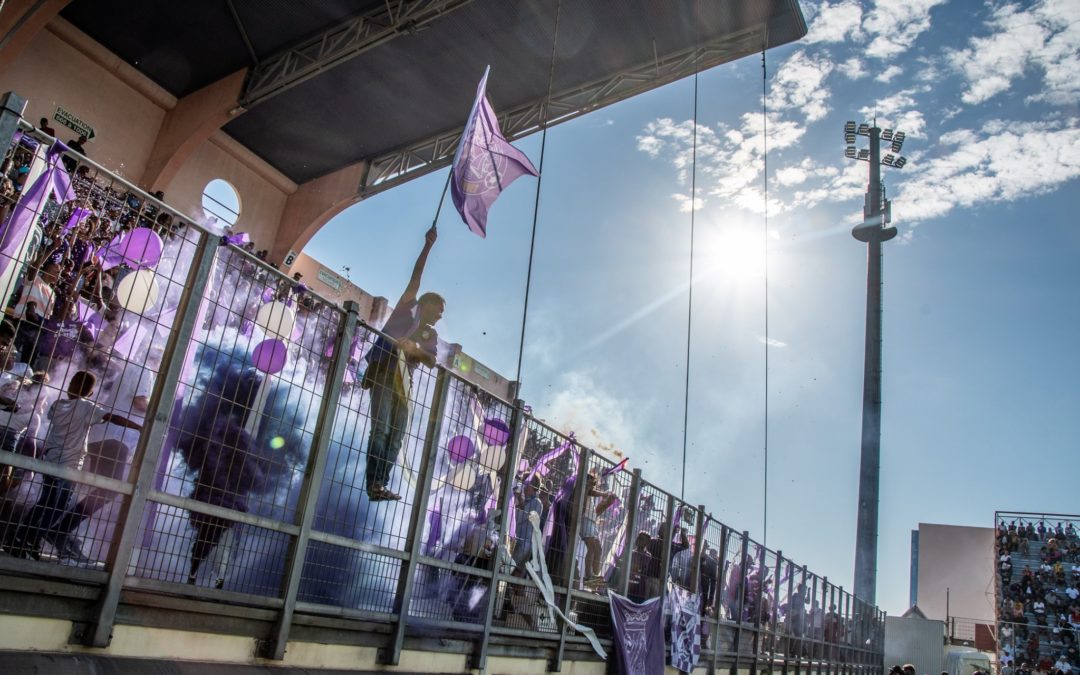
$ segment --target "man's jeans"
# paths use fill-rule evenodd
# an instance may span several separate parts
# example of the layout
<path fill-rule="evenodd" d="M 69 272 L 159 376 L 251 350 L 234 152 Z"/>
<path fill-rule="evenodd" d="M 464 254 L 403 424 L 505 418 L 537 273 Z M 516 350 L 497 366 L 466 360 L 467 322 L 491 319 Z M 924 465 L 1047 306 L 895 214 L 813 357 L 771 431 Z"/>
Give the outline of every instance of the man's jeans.
<path fill-rule="evenodd" d="M 367 465 L 365 480 L 366 486 L 369 491 L 376 485 L 386 487 L 400 451 L 409 420 L 409 402 L 406 396 L 401 393 L 394 380 L 396 374 L 391 370 L 386 378 L 382 378 L 371 387 L 370 423 L 371 427 L 369 439 Z"/>

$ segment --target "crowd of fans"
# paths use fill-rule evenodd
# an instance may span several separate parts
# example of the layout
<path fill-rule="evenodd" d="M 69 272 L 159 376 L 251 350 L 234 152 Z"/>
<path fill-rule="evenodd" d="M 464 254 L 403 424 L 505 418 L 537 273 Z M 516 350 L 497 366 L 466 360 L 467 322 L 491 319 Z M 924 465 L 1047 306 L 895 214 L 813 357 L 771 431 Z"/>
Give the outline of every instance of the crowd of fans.
<path fill-rule="evenodd" d="M 152 349 L 157 320 L 123 308 L 116 293 L 122 280 L 138 269 L 126 260 L 110 257 L 120 241 L 143 229 L 154 232 L 168 251 L 178 251 L 188 226 L 163 206 L 164 193 L 143 196 L 67 154 L 59 165 L 70 180 L 72 200 L 53 192 L 33 216 L 25 235 L 16 229 L 17 204 L 31 202 L 28 180 L 42 148 L 32 134 L 22 134 L 12 146 L 0 165 L 0 272 L 5 271 L 6 306 L 0 321 L 0 449 L 115 478 L 122 478 L 138 438 L 120 430 L 139 428 L 161 354 Z M 99 491 L 85 496 L 73 482 L 18 469 L 0 460 L 0 548 L 14 556 L 39 558 L 46 552 L 68 563 L 93 564 L 88 547 L 74 533 L 83 522 L 112 498 Z M 298 296 L 298 311 L 314 310 L 317 303 L 307 293 L 298 293 L 299 278 L 275 280 L 268 269 L 246 258 L 242 272 L 274 297 Z M 86 154 L 77 138 L 67 144 L 73 151 Z M 257 255 L 245 236 L 241 247 Z M 45 134 L 56 136 L 43 119 Z M 161 263 L 171 269 L 176 260 Z"/>
<path fill-rule="evenodd" d="M 996 546 L 999 584 L 1000 661 L 1004 675 L 1024 675 L 1033 672 L 1067 675 L 1080 670 L 1080 564 L 1080 538 L 1075 521 L 1059 521 L 1053 524 L 1042 519 L 1036 520 L 999 521 Z"/>

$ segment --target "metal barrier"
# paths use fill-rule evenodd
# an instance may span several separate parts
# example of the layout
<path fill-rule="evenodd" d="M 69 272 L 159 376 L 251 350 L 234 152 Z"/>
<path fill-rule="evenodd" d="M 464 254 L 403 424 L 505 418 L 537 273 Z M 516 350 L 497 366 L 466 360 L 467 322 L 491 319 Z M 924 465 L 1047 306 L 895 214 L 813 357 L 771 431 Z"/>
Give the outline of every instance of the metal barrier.
<path fill-rule="evenodd" d="M 388 337 L 357 320 L 355 306 L 341 309 L 80 155 L 49 149 L 48 140 L 27 131 L 9 153 L 23 186 L 0 210 L 6 218 L 0 250 L 0 284 L 11 299 L 0 344 L 5 361 L 0 403 L 4 407 L 0 574 L 79 585 L 82 594 L 71 610 L 76 642 L 104 647 L 116 622 L 170 620 L 124 607 L 202 608 L 200 628 L 258 636 L 261 656 L 281 659 L 290 638 L 361 642 L 381 648 L 382 662 L 395 664 L 407 643 L 435 634 L 455 645 L 423 643 L 426 648 L 466 649 L 479 668 L 491 652 L 544 654 L 557 670 L 564 659 L 591 658 L 587 641 L 560 622 L 552 623 L 536 586 L 520 571 L 531 535 L 530 510 L 541 516 L 546 559 L 559 609 L 610 646 L 609 588 L 638 600 L 684 589 L 702 597 L 702 661 L 710 667 L 876 673 L 881 667 L 884 613 L 721 522 L 703 507 L 687 504 L 531 416 L 521 401 L 503 401 L 446 370 L 384 359 Z"/>

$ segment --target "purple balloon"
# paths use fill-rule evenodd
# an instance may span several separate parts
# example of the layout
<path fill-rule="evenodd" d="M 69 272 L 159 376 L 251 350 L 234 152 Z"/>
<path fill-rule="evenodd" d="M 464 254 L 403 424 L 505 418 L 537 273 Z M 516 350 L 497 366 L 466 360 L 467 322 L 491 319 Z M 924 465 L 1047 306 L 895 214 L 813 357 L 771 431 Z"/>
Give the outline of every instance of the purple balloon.
<path fill-rule="evenodd" d="M 267 339 L 257 345 L 252 352 L 252 360 L 255 367 L 262 372 L 269 374 L 275 374 L 281 371 L 286 363 L 287 355 L 287 347 L 281 339 Z"/>
<path fill-rule="evenodd" d="M 108 269 L 123 263 L 135 269 L 151 268 L 157 265 L 162 255 L 163 243 L 159 235 L 149 228 L 143 227 L 137 227 L 126 234 L 118 235 L 103 249 L 104 255 L 103 268 Z"/>
<path fill-rule="evenodd" d="M 483 436 L 486 443 L 490 445 L 499 446 L 505 445 L 509 439 L 510 433 L 509 426 L 503 421 L 496 418 L 487 418 L 484 423 Z"/>
<path fill-rule="evenodd" d="M 476 450 L 474 443 L 466 436 L 460 435 L 450 439 L 447 445 L 447 451 L 450 461 L 457 464 L 465 462 L 475 454 Z"/>

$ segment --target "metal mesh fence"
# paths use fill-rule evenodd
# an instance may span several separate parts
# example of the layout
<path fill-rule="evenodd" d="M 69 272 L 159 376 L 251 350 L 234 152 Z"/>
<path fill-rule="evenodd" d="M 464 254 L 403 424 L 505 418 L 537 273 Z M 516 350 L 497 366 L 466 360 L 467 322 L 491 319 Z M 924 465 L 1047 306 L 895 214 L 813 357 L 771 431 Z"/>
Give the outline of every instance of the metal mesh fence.
<path fill-rule="evenodd" d="M 230 600 L 242 594 L 295 603 L 307 612 L 372 617 L 422 631 L 424 625 L 486 633 L 488 618 L 496 629 L 551 641 L 564 634 L 524 566 L 543 561 L 554 584 L 554 603 L 605 640 L 612 638 L 608 592 L 624 589 L 633 601 L 662 595 L 667 584 L 702 594 L 701 614 L 709 620 L 704 648 L 715 656 L 760 655 L 859 661 L 863 643 L 880 644 L 880 618 L 837 589 L 719 523 L 631 473 L 610 459 L 582 450 L 574 440 L 443 369 L 400 351 L 400 338 L 361 324 L 350 344 L 343 336 L 346 314 L 235 245 L 238 241 L 209 233 L 163 203 L 77 155 L 50 151 L 27 134 L 13 147 L 6 172 L 24 166 L 17 193 L 0 195 L 0 286 L 7 300 L 0 336 L 0 546 L 9 558 L 36 559 L 42 572 L 63 564 L 136 579 L 132 584 Z M 435 345 L 434 329 L 417 323 L 406 337 Z"/>

